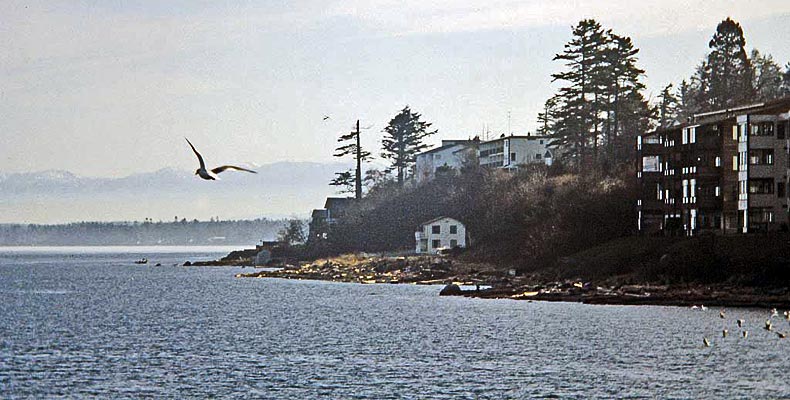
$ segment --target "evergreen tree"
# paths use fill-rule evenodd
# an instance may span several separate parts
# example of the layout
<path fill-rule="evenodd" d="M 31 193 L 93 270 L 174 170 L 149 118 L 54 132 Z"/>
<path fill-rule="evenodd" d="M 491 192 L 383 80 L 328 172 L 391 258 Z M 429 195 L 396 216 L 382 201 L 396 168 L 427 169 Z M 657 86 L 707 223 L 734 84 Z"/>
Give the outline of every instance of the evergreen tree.
<path fill-rule="evenodd" d="M 709 90 L 707 74 L 707 64 L 704 60 L 696 67 L 695 72 L 688 80 L 683 80 L 678 88 L 677 97 L 679 101 L 678 114 L 678 118 L 680 122 L 685 122 L 696 113 L 704 109 L 708 101 Z"/>
<path fill-rule="evenodd" d="M 790 62 L 787 62 L 789 63 L 785 66 L 785 70 L 782 76 L 782 81 L 783 79 L 781 93 L 782 97 L 790 96 Z"/>
<path fill-rule="evenodd" d="M 663 88 L 659 96 L 658 115 L 659 121 L 659 127 L 664 128 L 671 126 L 678 118 L 679 98 L 672 92 L 673 84 L 669 84 Z"/>
<path fill-rule="evenodd" d="M 564 83 L 557 94 L 547 101 L 543 112 L 538 115 L 539 133 L 550 134 L 552 146 L 561 148 L 565 159 L 578 166 L 596 162 L 619 163 L 627 160 L 633 137 L 640 132 L 632 129 L 649 123 L 651 108 L 641 93 L 645 88 L 641 80 L 644 71 L 637 66 L 637 49 L 630 38 L 615 34 L 610 30 L 604 30 L 596 20 L 582 20 L 573 30 L 573 37 L 565 46 L 564 51 L 553 59 L 565 61 L 565 70 L 552 75 L 553 79 Z"/>
<path fill-rule="evenodd" d="M 554 60 L 561 60 L 565 62 L 566 70 L 552 75 L 553 81 L 562 81 L 566 83 L 555 97 L 556 109 L 552 146 L 563 148 L 567 157 L 579 163 L 589 156 L 591 147 L 597 150 L 599 128 L 601 120 L 599 114 L 602 109 L 604 83 L 601 81 L 604 52 L 602 50 L 608 43 L 609 38 L 599 23 L 591 19 L 581 21 L 573 28 L 571 41 L 566 44 L 562 53 L 555 55 Z"/>
<path fill-rule="evenodd" d="M 762 101 L 774 100 L 782 97 L 782 91 L 783 75 L 780 66 L 774 60 L 771 55 L 762 55 L 757 49 L 753 49 L 751 55 L 751 62 L 753 66 L 753 73 L 754 81 L 753 85 L 755 93 L 755 100 Z"/>
<path fill-rule="evenodd" d="M 335 177 L 330 181 L 329 185 L 338 187 L 338 193 L 342 194 L 345 193 L 355 193 L 355 178 L 353 170 L 349 169 L 349 170 L 341 172 L 335 173 Z"/>
<path fill-rule="evenodd" d="M 740 24 L 728 18 L 718 24 L 716 32 L 709 43 L 711 50 L 704 65 L 704 74 L 702 78 L 706 84 L 708 91 L 705 95 L 702 111 L 706 111 L 741 105 L 753 101 L 754 96 L 752 72 L 752 68 L 745 49 L 746 42 Z"/>
<path fill-rule="evenodd" d="M 537 136 L 547 136 L 551 135 L 554 129 L 554 114 L 557 104 L 558 99 L 555 97 L 551 97 L 545 102 L 544 107 L 544 111 L 538 114 L 537 121 L 538 119 L 538 126 L 536 132 Z"/>
<path fill-rule="evenodd" d="M 355 173 L 350 170 L 337 173 L 335 178 L 328 184 L 340 187 L 340 193 L 355 193 L 355 198 L 360 199 L 362 194 L 362 179 L 361 164 L 370 158 L 371 153 L 363 150 L 361 147 L 359 135 L 360 135 L 359 122 L 357 119 L 356 125 L 356 129 L 346 134 L 341 135 L 337 142 L 344 143 L 335 149 L 334 157 L 343 157 L 351 155 L 357 163 L 357 169 Z"/>
<path fill-rule="evenodd" d="M 630 38 L 621 36 L 608 32 L 611 43 L 606 50 L 605 67 L 606 75 L 602 77 L 604 82 L 608 82 L 607 92 L 608 103 L 606 119 L 606 140 L 608 161 L 616 163 L 630 159 L 629 153 L 634 138 L 640 131 L 634 129 L 650 122 L 643 119 L 650 117 L 650 107 L 641 93 L 646 87 L 640 80 L 645 71 L 637 67 L 637 55 L 639 51 L 633 44 Z"/>
<path fill-rule="evenodd" d="M 382 141 L 383 152 L 381 154 L 383 158 L 390 160 L 391 165 L 388 171 L 396 170 L 397 184 L 402 187 L 409 169 L 416 163 L 416 155 L 428 147 L 422 140 L 427 137 L 436 133 L 436 130 L 430 131 L 431 124 L 420 120 L 421 114 L 412 112 L 407 105 L 394 117 L 384 129 L 385 136 Z"/>

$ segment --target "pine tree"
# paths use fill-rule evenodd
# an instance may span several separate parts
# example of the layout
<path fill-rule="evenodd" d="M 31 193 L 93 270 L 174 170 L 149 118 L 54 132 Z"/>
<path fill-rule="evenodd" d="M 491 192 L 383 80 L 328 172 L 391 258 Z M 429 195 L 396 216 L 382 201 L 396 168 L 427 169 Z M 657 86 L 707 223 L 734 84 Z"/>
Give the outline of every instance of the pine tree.
<path fill-rule="evenodd" d="M 669 84 L 663 88 L 659 96 L 658 114 L 659 122 L 659 127 L 664 128 L 671 126 L 678 118 L 679 98 L 672 92 L 673 84 Z"/>
<path fill-rule="evenodd" d="M 405 106 L 396 116 L 392 118 L 384 129 L 385 136 L 382 141 L 383 152 L 380 156 L 391 161 L 391 165 L 388 171 L 396 171 L 397 183 L 402 186 L 410 169 L 416 163 L 416 155 L 427 148 L 427 144 L 423 143 L 423 139 L 438 132 L 429 130 L 432 124 L 420 120 L 421 115 L 410 110 L 409 106 Z"/>
<path fill-rule="evenodd" d="M 564 148 L 566 156 L 578 163 L 582 162 L 590 156 L 591 148 L 597 151 L 599 127 L 601 122 L 599 113 L 602 109 L 603 96 L 602 83 L 602 61 L 604 54 L 602 50 L 608 43 L 608 36 L 597 21 L 589 19 L 580 21 L 578 25 L 573 28 L 571 41 L 566 44 L 562 53 L 555 55 L 554 60 L 565 61 L 566 70 L 552 75 L 553 81 L 562 81 L 566 83 L 556 96 L 557 111 L 552 143 L 553 146 Z"/>
<path fill-rule="evenodd" d="M 554 81 L 560 81 L 564 83 L 557 94 L 547 101 L 543 112 L 538 115 L 539 133 L 550 134 L 552 146 L 562 148 L 565 159 L 580 167 L 592 161 L 618 163 L 627 160 L 632 138 L 639 133 L 631 127 L 643 126 L 651 114 L 651 108 L 640 92 L 646 88 L 641 81 L 644 71 L 637 66 L 637 49 L 630 38 L 615 34 L 610 30 L 604 30 L 596 20 L 582 20 L 573 30 L 573 37 L 565 46 L 563 53 L 555 55 L 554 60 L 565 60 L 565 70 L 552 75 Z"/>
<path fill-rule="evenodd" d="M 338 187 L 338 194 L 349 193 L 355 193 L 355 177 L 353 172 L 350 168 L 349 170 L 341 172 L 335 173 L 335 177 L 330 181 L 329 185 Z"/>
<path fill-rule="evenodd" d="M 789 63 L 785 66 L 785 70 L 782 76 L 782 81 L 783 79 L 782 85 L 781 96 L 783 97 L 790 96 L 790 62 L 787 62 Z"/>
<path fill-rule="evenodd" d="M 637 66 L 637 55 L 639 51 L 629 37 L 620 36 L 609 32 L 610 40 L 610 46 L 606 50 L 605 64 L 604 69 L 607 73 L 603 78 L 604 82 L 608 82 L 607 93 L 608 103 L 606 119 L 606 134 L 607 154 L 610 162 L 618 163 L 630 158 L 627 154 L 633 142 L 632 139 L 639 133 L 633 128 L 644 123 L 643 119 L 650 114 L 649 106 L 641 93 L 646 87 L 640 80 L 645 71 Z"/>
<path fill-rule="evenodd" d="M 538 119 L 538 126 L 535 133 L 539 136 L 549 136 L 553 132 L 554 128 L 555 121 L 554 114 L 557 104 L 558 99 L 555 97 L 550 97 L 544 104 L 544 111 L 538 114 L 537 121 Z"/>
<path fill-rule="evenodd" d="M 344 144 L 335 149 L 334 157 L 344 157 L 350 155 L 353 157 L 357 165 L 357 169 L 355 173 L 350 170 L 337 173 L 335 178 L 328 184 L 340 187 L 340 193 L 355 193 L 355 198 L 360 199 L 362 194 L 362 179 L 361 164 L 370 158 L 371 153 L 363 150 L 360 143 L 360 136 L 359 120 L 356 121 L 356 129 L 346 134 L 342 134 L 337 141 Z"/>
<path fill-rule="evenodd" d="M 783 78 L 781 68 L 774 60 L 770 54 L 762 55 L 757 49 L 753 49 L 751 55 L 751 61 L 753 68 L 753 74 L 754 80 L 753 85 L 755 93 L 755 100 L 762 101 L 774 100 L 782 97 L 782 88 Z"/>
<path fill-rule="evenodd" d="M 753 100 L 754 96 L 752 72 L 752 68 L 745 49 L 746 42 L 740 24 L 728 18 L 718 24 L 716 32 L 709 43 L 711 50 L 704 65 L 704 74 L 702 78 L 707 85 L 708 92 L 706 96 L 702 111 L 707 111 L 745 104 Z"/>

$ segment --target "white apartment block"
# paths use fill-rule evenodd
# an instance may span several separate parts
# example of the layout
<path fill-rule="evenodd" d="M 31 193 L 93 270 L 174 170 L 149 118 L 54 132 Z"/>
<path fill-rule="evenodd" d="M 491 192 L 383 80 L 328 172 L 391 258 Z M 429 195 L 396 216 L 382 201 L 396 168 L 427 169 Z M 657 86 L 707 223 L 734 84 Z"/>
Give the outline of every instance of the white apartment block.
<path fill-rule="evenodd" d="M 550 138 L 542 136 L 508 136 L 502 135 L 500 138 L 493 140 L 480 143 L 478 150 L 478 157 L 480 165 L 484 167 L 511 169 L 517 169 L 519 165 L 534 164 L 542 164 L 551 165 L 553 160 L 553 150 L 548 149 Z"/>

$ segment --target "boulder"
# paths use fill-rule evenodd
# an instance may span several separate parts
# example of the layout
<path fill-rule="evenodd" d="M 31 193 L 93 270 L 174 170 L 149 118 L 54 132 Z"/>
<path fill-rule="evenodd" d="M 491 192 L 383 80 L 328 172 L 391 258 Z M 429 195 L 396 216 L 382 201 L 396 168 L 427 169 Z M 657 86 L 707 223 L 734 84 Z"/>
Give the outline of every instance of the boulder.
<path fill-rule="evenodd" d="M 454 284 L 448 284 L 440 291 L 439 295 L 442 296 L 447 296 L 462 295 L 463 293 L 461 289 L 458 285 Z"/>

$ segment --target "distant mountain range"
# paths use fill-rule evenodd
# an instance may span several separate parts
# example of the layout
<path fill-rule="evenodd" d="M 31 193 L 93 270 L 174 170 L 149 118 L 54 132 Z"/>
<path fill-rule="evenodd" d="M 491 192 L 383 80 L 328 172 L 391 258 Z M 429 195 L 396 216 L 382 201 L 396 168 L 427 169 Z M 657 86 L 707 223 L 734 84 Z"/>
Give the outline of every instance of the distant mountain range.
<path fill-rule="evenodd" d="M 212 217 L 224 219 L 247 219 L 265 217 L 306 217 L 312 209 L 322 207 L 325 197 L 335 195 L 335 188 L 327 185 L 335 173 L 350 167 L 345 163 L 279 162 L 257 167 L 258 175 L 239 172 L 222 173 L 220 181 L 205 181 L 194 176 L 192 172 L 170 168 L 118 178 L 99 178 L 79 176 L 67 171 L 53 170 L 25 173 L 0 173 L 0 223 L 56 223 L 80 221 L 141 221 L 148 217 L 154 220 L 172 221 L 176 217 L 180 218 L 207 220 Z"/>

